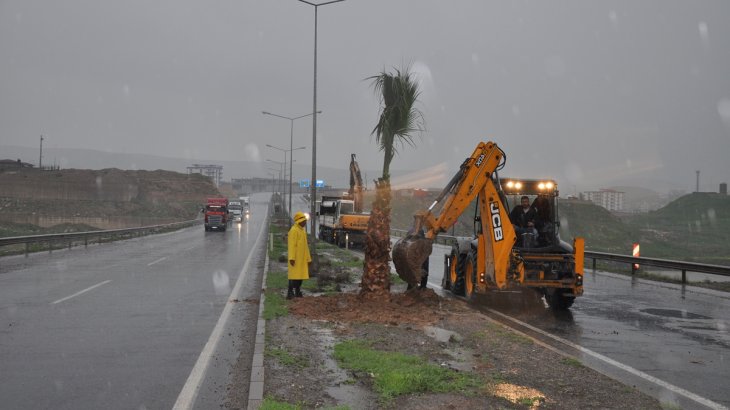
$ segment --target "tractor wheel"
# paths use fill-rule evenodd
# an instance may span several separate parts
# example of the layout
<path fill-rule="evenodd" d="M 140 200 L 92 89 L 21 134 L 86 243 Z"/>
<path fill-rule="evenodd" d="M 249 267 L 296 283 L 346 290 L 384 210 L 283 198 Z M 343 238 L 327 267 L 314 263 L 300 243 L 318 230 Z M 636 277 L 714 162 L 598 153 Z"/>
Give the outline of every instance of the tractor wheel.
<path fill-rule="evenodd" d="M 454 253 L 450 271 L 449 274 L 450 289 L 453 294 L 460 296 L 464 296 L 464 277 L 465 267 L 467 259 L 467 253 Z"/>
<path fill-rule="evenodd" d="M 466 257 L 466 260 L 464 264 L 463 278 L 464 282 L 464 295 L 468 301 L 474 301 L 476 297 L 477 291 L 477 257 L 476 252 L 471 251 Z"/>
<path fill-rule="evenodd" d="M 556 310 L 565 310 L 569 308 L 573 305 L 575 298 L 574 296 L 565 295 L 565 289 L 558 289 L 548 288 L 545 292 L 545 298 L 547 302 L 551 309 Z"/>

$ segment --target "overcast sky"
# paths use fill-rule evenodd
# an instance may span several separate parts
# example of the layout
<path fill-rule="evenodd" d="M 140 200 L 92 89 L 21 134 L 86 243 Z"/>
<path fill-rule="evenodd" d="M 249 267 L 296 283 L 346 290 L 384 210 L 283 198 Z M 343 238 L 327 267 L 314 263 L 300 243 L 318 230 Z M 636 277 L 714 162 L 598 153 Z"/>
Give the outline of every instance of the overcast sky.
<path fill-rule="evenodd" d="M 418 170 L 415 185 L 438 187 L 445 183 L 480 140 L 495 140 L 507 153 L 506 175 L 557 178 L 564 191 L 599 188 L 614 184 L 654 186 L 659 190 L 695 188 L 695 170 L 701 170 L 703 188 L 716 190 L 717 184 L 730 180 L 730 1 L 703 1 L 507 1 L 349 0 L 319 8 L 318 73 L 318 165 L 347 168 L 350 153 L 356 153 L 362 169 L 380 170 L 383 160 L 370 133 L 377 120 L 378 102 L 367 76 L 409 64 L 418 76 L 422 91 L 420 106 L 428 126 L 416 148 L 404 147 L 392 168 Z M 209 161 L 282 159 L 282 153 L 265 147 L 266 143 L 288 149 L 290 122 L 260 113 L 266 111 L 292 117 L 312 112 L 313 84 L 314 8 L 296 0 L 136 1 L 70 0 L 58 1 L 0 0 L 0 145 L 38 146 L 39 134 L 46 136 L 45 146 L 149 154 Z M 312 117 L 295 121 L 294 146 L 308 147 L 294 155 L 298 165 L 311 164 Z"/>

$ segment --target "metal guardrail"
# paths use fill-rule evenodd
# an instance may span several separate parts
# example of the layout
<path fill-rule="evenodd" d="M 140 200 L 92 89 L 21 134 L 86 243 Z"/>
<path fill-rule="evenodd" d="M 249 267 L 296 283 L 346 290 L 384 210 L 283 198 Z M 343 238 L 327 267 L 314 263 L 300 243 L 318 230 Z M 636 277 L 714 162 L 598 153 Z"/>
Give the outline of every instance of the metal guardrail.
<path fill-rule="evenodd" d="M 585 251 L 585 258 L 593 258 L 593 270 L 596 270 L 596 260 L 598 259 L 630 264 L 633 275 L 636 271 L 636 264 L 640 265 L 658 267 L 682 271 L 682 283 L 687 283 L 687 271 L 694 272 L 711 274 L 725 276 L 730 276 L 730 266 L 715 265 L 655 258 L 639 257 L 599 252 Z"/>
<path fill-rule="evenodd" d="M 715 265 L 655 258 L 641 257 L 635 257 L 628 255 L 613 254 L 601 252 L 585 251 L 584 257 L 593 259 L 593 270 L 596 271 L 596 260 L 601 259 L 616 262 L 630 264 L 633 275 L 636 271 L 635 266 L 640 265 L 657 267 L 682 271 L 682 283 L 687 283 L 687 272 L 691 272 L 704 273 L 725 276 L 730 276 L 730 266 Z M 435 243 L 450 245 L 455 241 L 456 237 L 447 235 L 437 235 Z M 391 229 L 391 235 L 398 237 L 406 236 L 407 230 L 397 229 Z"/>
<path fill-rule="evenodd" d="M 68 248 L 70 249 L 74 243 L 83 241 L 85 247 L 87 247 L 90 239 L 97 238 L 100 244 L 103 238 L 112 238 L 120 236 L 128 235 L 132 236 L 137 235 L 139 236 L 153 232 L 170 229 L 178 229 L 202 223 L 203 219 L 196 219 L 187 221 L 133 228 L 67 233 L 40 235 L 10 237 L 0 238 L 0 247 L 5 246 L 19 244 L 25 244 L 25 252 L 26 258 L 30 250 L 30 245 L 36 243 L 47 243 L 49 254 L 54 248 L 54 244 L 61 242 L 68 242 Z"/>

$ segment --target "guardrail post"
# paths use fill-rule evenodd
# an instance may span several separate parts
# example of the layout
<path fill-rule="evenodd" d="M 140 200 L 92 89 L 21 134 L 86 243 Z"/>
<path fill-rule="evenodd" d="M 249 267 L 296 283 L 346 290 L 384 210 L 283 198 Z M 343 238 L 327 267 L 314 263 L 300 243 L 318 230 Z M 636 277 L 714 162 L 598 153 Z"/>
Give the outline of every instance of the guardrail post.
<path fill-rule="evenodd" d="M 592 269 L 593 267 L 593 272 L 597 271 L 596 270 L 596 262 L 597 258 L 594 257 L 593 260 Z"/>
<path fill-rule="evenodd" d="M 88 248 L 88 237 L 86 234 L 84 237 L 84 244 L 85 248 Z"/>
<path fill-rule="evenodd" d="M 685 284 L 687 283 L 686 272 L 686 271 L 684 268 L 682 271 L 682 283 Z"/>
<path fill-rule="evenodd" d="M 632 275 L 635 275 L 636 271 L 636 264 L 632 263 L 631 264 L 631 271 Z"/>
<path fill-rule="evenodd" d="M 50 239 L 48 242 L 48 249 L 50 255 L 52 252 L 52 242 Z"/>
<path fill-rule="evenodd" d="M 29 252 L 29 248 L 30 242 L 26 242 L 25 245 L 25 256 L 27 259 Z"/>

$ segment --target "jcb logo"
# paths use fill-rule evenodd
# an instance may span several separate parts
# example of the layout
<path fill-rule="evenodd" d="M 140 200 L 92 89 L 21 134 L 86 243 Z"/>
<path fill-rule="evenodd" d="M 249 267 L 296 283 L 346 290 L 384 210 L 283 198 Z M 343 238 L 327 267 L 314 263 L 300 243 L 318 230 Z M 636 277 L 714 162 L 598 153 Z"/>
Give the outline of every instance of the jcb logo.
<path fill-rule="evenodd" d="M 494 240 L 497 242 L 503 240 L 503 232 L 501 218 L 499 210 L 499 206 L 497 202 L 490 202 L 490 209 L 492 226 L 494 234 Z"/>
<path fill-rule="evenodd" d="M 475 164 L 477 168 L 478 167 L 482 164 L 482 163 L 485 157 L 485 154 L 481 154 L 478 158 Z"/>

